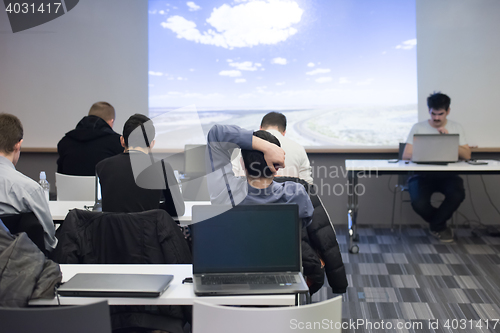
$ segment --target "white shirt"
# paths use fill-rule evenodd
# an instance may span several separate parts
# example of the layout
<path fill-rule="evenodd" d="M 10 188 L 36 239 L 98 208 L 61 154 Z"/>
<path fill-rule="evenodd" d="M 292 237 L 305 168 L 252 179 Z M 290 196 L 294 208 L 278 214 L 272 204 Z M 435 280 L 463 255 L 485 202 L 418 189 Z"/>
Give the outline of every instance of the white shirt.
<path fill-rule="evenodd" d="M 411 129 L 407 139 L 407 143 L 413 144 L 413 138 L 414 134 L 439 134 L 438 130 L 429 124 L 428 120 L 415 123 Z M 447 119 L 447 123 L 444 127 L 447 129 L 449 134 L 459 134 L 459 145 L 462 146 L 467 144 L 465 133 L 461 125 L 454 121 Z"/>
<path fill-rule="evenodd" d="M 284 176 L 300 178 L 311 184 L 313 183 L 313 179 L 311 175 L 311 168 L 309 160 L 304 147 L 292 140 L 285 137 L 277 130 L 271 129 L 267 131 L 275 136 L 279 140 L 281 147 L 285 152 L 285 168 L 279 169 L 276 176 Z M 233 171 L 236 176 L 245 176 L 244 170 L 241 164 L 241 151 L 238 151 L 237 156 L 234 152 L 232 159 Z"/>
<path fill-rule="evenodd" d="M 33 212 L 41 224 L 44 230 L 44 240 L 46 249 L 50 251 L 56 247 L 57 242 L 54 225 L 51 215 L 49 206 L 42 188 L 37 182 L 17 171 L 11 161 L 0 155 L 0 215 L 18 214 L 28 212 Z"/>

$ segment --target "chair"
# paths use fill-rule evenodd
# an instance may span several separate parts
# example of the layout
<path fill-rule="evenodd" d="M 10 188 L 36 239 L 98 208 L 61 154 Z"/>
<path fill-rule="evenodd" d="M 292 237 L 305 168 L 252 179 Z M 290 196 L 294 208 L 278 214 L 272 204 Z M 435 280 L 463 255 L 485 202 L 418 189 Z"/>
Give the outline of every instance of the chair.
<path fill-rule="evenodd" d="M 410 198 L 404 199 L 404 192 L 408 192 L 409 190 L 407 182 L 408 182 L 409 176 L 408 174 L 398 174 L 398 180 L 395 186 L 393 197 L 393 206 L 391 224 L 391 231 L 394 231 L 394 221 L 396 202 L 396 197 L 397 193 L 400 193 L 399 218 L 399 234 L 401 234 L 402 220 L 402 204 L 405 202 L 411 202 Z M 407 143 L 401 143 L 400 141 L 399 145 L 398 160 L 402 160 L 404 151 Z"/>
<path fill-rule="evenodd" d="M 36 332 L 67 333 L 67 332 L 78 333 L 111 333 L 109 307 L 106 300 L 101 302 L 78 306 L 53 307 L 43 308 L 0 308 L 0 321 L 3 332 L 15 333 Z"/>
<path fill-rule="evenodd" d="M 324 330 L 330 332 L 341 332 L 342 316 L 342 296 L 336 296 L 338 297 L 317 303 L 302 306 L 253 308 L 247 307 L 232 307 L 209 304 L 199 301 L 194 301 L 193 316 L 193 333 L 232 333 L 236 332 L 240 333 L 269 332 L 293 332 L 305 330 L 310 331 L 303 326 L 309 322 L 316 329 L 310 329 L 311 332 L 318 332 Z M 326 324 L 328 327 L 322 326 Z"/>
<path fill-rule="evenodd" d="M 56 172 L 55 176 L 56 180 L 57 196 L 57 201 L 95 201 L 95 189 L 96 185 L 95 176 L 77 176 L 61 174 Z"/>
<path fill-rule="evenodd" d="M 44 238 L 44 231 L 43 227 L 36 216 L 31 212 L 25 213 L 0 216 L 0 218 L 4 224 L 9 230 L 11 234 L 15 234 L 25 232 L 34 244 L 47 256 L 47 252 L 45 247 Z"/>
<path fill-rule="evenodd" d="M 54 261 L 66 264 L 186 264 L 192 262 L 190 250 L 186 241 L 179 227 L 170 215 L 159 209 L 135 213 L 118 213 L 89 211 L 74 209 L 69 212 L 57 235 L 59 240 L 58 244 L 53 254 Z M 190 311 L 178 306 L 160 306 L 155 308 L 136 305 L 138 306 L 112 306 L 112 321 L 113 329 L 120 329 L 136 327 L 156 329 L 172 332 L 182 329 L 183 323 L 187 316 L 184 312 Z"/>

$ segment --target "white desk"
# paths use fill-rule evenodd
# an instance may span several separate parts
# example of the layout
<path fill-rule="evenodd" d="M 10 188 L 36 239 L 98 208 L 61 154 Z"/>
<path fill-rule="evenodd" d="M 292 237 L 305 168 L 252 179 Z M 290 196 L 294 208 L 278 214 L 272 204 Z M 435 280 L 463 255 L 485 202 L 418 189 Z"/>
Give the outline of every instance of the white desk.
<path fill-rule="evenodd" d="M 416 173 L 427 172 L 441 172 L 463 174 L 500 174 L 500 162 L 493 160 L 485 160 L 489 163 L 485 165 L 472 165 L 462 161 L 445 165 L 420 164 L 404 161 L 400 161 L 396 163 L 391 163 L 387 160 L 345 160 L 345 167 L 348 172 L 348 220 L 350 241 L 349 246 L 349 250 L 353 253 L 357 253 L 359 248 L 354 242 L 358 240 L 357 229 L 358 196 L 356 190 L 358 183 L 358 178 L 367 177 L 375 178 L 379 175 L 386 174 L 400 174 L 412 172 Z"/>
<path fill-rule="evenodd" d="M 159 298 L 127 298 L 123 297 L 111 298 L 85 297 L 59 297 L 61 305 L 79 305 L 92 303 L 103 300 L 107 300 L 110 305 L 192 305 L 195 300 L 201 300 L 208 303 L 224 305 L 271 305 L 275 306 L 284 305 L 295 305 L 295 295 L 274 295 L 230 296 L 209 296 L 199 297 L 194 294 L 192 284 L 182 284 L 183 279 L 187 277 L 192 277 L 192 265 L 188 264 L 184 265 L 154 265 L 150 264 L 142 265 L 78 265 L 60 264 L 63 275 L 63 282 L 67 281 L 77 273 L 123 273 L 146 274 L 173 274 L 174 278 L 169 287 Z M 29 305 L 58 305 L 57 298 L 52 299 L 42 299 L 29 301 Z"/>
<path fill-rule="evenodd" d="M 63 221 L 69 211 L 76 208 L 84 210 L 86 205 L 88 207 L 94 205 L 94 201 L 49 201 L 49 206 L 53 221 Z"/>
<path fill-rule="evenodd" d="M 93 206 L 95 202 L 91 201 L 49 201 L 49 205 L 53 221 L 63 221 L 65 218 L 69 210 L 77 208 L 78 209 L 85 209 L 85 206 Z M 210 201 L 185 201 L 185 212 L 183 216 L 177 217 L 173 219 L 179 221 L 181 225 L 185 226 L 191 224 L 192 218 L 192 207 L 195 205 L 211 205 Z"/>

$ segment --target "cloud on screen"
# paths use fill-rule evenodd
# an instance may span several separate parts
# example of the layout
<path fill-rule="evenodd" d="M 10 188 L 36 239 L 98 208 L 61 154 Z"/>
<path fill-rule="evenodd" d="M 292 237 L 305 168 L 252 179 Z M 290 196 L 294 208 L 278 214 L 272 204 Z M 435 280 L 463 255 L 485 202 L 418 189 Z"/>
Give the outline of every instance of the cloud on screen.
<path fill-rule="evenodd" d="M 184 39 L 198 43 L 212 45 L 229 49 L 240 47 L 250 47 L 263 44 L 268 45 L 276 44 L 286 40 L 297 33 L 297 29 L 291 26 L 300 22 L 303 11 L 296 2 L 292 1 L 276 0 L 272 1 L 255 1 L 239 4 L 234 7 L 226 4 L 214 9 L 206 22 L 212 27 L 203 32 L 197 29 L 196 23 L 178 15 L 170 16 L 166 21 L 161 23 L 162 27 L 171 30 L 177 34 L 177 38 Z"/>

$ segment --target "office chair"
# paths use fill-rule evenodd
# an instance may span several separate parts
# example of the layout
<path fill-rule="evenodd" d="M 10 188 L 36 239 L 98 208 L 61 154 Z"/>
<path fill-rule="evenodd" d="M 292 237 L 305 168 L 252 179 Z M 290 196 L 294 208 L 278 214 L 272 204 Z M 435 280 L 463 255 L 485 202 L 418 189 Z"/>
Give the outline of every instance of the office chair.
<path fill-rule="evenodd" d="M 394 219 L 395 215 L 396 201 L 396 197 L 397 193 L 400 193 L 399 217 L 399 235 L 401 234 L 402 220 L 402 207 L 403 203 L 407 203 L 411 202 L 408 191 L 409 191 L 408 184 L 409 174 L 398 174 L 398 180 L 395 187 L 393 194 L 393 206 L 391 224 L 391 231 L 394 231 L 394 225 L 395 221 Z M 406 143 L 401 143 L 400 141 L 399 145 L 398 160 L 402 160 L 405 147 L 406 147 Z M 408 193 L 408 197 L 406 200 L 404 197 L 404 192 Z"/>
<path fill-rule="evenodd" d="M 59 263 L 70 264 L 186 264 L 192 262 L 190 250 L 186 241 L 178 225 L 168 213 L 159 209 L 134 213 L 118 213 L 89 211 L 74 209 L 69 212 L 58 233 L 59 242 L 53 254 L 53 260 Z M 158 329 L 171 332 L 175 332 L 182 328 L 184 319 L 188 317 L 188 310 L 178 305 L 174 306 L 111 306 L 113 329 L 140 328 Z"/>
<path fill-rule="evenodd" d="M 195 301 L 193 309 L 193 333 L 232 333 L 236 332 L 240 333 L 269 332 L 290 332 L 303 331 L 299 328 L 306 323 L 328 323 L 328 328 L 320 327 L 310 331 L 318 332 L 323 329 L 329 332 L 341 332 L 342 316 L 342 296 L 336 296 L 338 297 L 317 303 L 302 306 L 253 308 L 249 307 L 233 307 L 209 304 L 201 301 Z"/>
<path fill-rule="evenodd" d="M 0 218 L 4 224 L 9 230 L 11 234 L 15 234 L 25 232 L 34 244 L 47 256 L 47 252 L 45 247 L 44 238 L 44 231 L 43 227 L 36 216 L 31 212 L 27 213 L 15 214 L 0 216 Z"/>
<path fill-rule="evenodd" d="M 68 333 L 66 332 L 79 333 L 111 333 L 111 326 L 109 308 L 106 300 L 101 302 L 78 306 L 53 307 L 41 308 L 0 308 L 0 320 L 2 332 L 16 333 L 35 332 Z"/>
<path fill-rule="evenodd" d="M 391 224 L 391 231 L 394 232 L 396 200 L 397 193 L 400 193 L 399 212 L 399 238 L 401 235 L 402 224 L 403 218 L 403 203 L 411 203 L 411 200 L 409 194 L 408 180 L 411 174 L 398 174 L 398 180 L 395 186 L 393 194 L 393 206 Z M 399 143 L 398 160 L 402 160 L 404 151 L 407 143 Z M 455 212 L 452 216 L 451 223 L 453 229 L 455 225 Z M 404 193 L 408 193 L 408 194 L 406 199 Z"/>
<path fill-rule="evenodd" d="M 95 201 L 95 176 L 77 176 L 61 174 L 56 172 L 55 175 L 56 180 L 57 196 L 57 201 Z"/>

